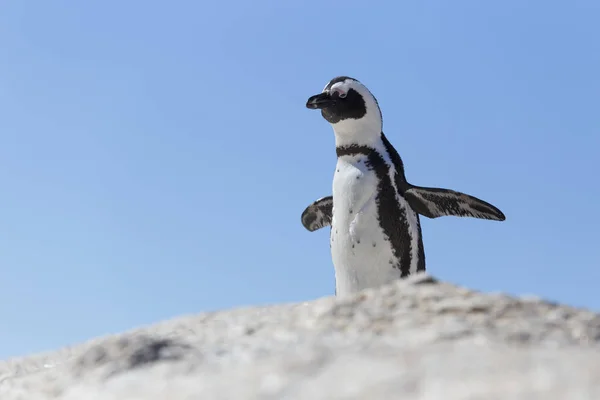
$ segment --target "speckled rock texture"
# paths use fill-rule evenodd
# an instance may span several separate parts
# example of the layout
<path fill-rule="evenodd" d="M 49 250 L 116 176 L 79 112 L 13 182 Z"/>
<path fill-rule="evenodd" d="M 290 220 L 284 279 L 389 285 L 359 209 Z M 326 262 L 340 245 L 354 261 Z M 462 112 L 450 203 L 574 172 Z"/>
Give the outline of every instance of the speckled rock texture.
<path fill-rule="evenodd" d="M 429 275 L 423 274 L 376 289 L 372 289 L 344 298 L 328 297 L 305 303 L 229 310 L 183 317 L 110 337 L 105 337 L 51 353 L 0 362 L 0 400 L 62 399 L 67 400 L 167 399 L 171 400 L 304 399 L 308 400 L 361 399 L 442 400 L 460 399 L 487 400 L 528 399 L 559 400 L 600 399 L 600 314 L 551 303 L 535 298 L 516 298 L 501 294 L 485 294 L 437 281 Z"/>

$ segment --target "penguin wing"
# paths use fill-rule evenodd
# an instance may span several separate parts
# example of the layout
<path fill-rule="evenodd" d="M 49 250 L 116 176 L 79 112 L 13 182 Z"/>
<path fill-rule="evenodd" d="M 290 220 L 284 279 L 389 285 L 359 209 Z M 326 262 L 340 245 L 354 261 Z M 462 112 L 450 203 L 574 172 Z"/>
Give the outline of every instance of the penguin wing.
<path fill-rule="evenodd" d="M 314 231 L 330 225 L 332 220 L 333 199 L 331 195 L 317 200 L 307 207 L 303 212 L 301 216 L 302 225 L 309 231 Z"/>
<path fill-rule="evenodd" d="M 482 219 L 501 221 L 505 221 L 505 215 L 497 208 L 491 204 L 467 194 L 447 189 L 422 187 L 411 185 L 403 194 L 408 203 L 416 212 L 429 218 L 436 218 L 442 216 L 447 216 L 470 217 Z"/>

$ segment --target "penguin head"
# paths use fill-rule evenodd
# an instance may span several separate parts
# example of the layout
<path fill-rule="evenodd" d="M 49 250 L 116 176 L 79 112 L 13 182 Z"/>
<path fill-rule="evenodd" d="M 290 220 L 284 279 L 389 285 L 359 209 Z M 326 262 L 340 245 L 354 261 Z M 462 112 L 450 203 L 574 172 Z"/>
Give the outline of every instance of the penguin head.
<path fill-rule="evenodd" d="M 359 135 L 363 136 L 374 135 L 378 137 L 382 129 L 382 115 L 377 100 L 366 87 L 356 79 L 346 76 L 338 76 L 329 81 L 320 94 L 312 96 L 307 100 L 306 107 L 310 109 L 320 109 L 322 117 L 331 124 L 337 137 L 338 136 L 354 136 Z"/>

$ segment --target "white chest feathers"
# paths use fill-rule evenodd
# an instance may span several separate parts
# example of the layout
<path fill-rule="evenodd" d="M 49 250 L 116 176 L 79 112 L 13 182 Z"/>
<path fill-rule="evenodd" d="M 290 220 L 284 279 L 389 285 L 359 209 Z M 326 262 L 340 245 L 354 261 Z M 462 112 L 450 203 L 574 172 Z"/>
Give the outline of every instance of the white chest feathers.
<path fill-rule="evenodd" d="M 336 289 L 337 295 L 352 293 L 365 288 L 379 286 L 400 277 L 400 271 L 393 267 L 398 263 L 388 239 L 380 226 L 377 201 L 379 180 L 374 172 L 367 166 L 367 156 L 361 155 L 338 157 L 333 183 L 333 214 L 330 239 L 332 259 L 336 276 Z"/>

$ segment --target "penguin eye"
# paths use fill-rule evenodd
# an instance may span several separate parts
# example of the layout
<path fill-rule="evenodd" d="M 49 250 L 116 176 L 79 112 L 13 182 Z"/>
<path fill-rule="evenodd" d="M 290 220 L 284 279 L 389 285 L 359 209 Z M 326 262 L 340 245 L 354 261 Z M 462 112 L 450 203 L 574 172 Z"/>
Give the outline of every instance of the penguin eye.
<path fill-rule="evenodd" d="M 334 89 L 332 94 L 337 94 L 339 98 L 344 99 L 342 98 L 346 98 L 347 95 L 348 94 L 338 88 L 336 89 Z"/>
<path fill-rule="evenodd" d="M 331 96 L 336 96 L 336 98 L 343 99 L 347 97 L 347 92 L 341 87 L 342 86 L 337 84 L 330 88 L 329 92 Z"/>

